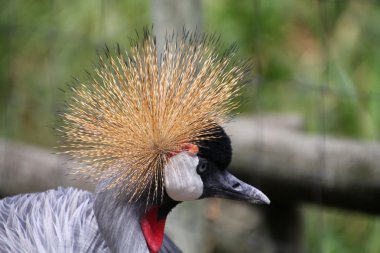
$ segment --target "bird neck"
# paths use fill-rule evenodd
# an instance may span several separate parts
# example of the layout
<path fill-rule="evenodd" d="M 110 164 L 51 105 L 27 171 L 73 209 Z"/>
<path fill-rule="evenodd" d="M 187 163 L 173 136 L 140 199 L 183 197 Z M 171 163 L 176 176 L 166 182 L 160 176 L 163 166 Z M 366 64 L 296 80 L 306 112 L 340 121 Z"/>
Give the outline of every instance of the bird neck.
<path fill-rule="evenodd" d="M 164 231 L 166 220 L 168 214 L 179 202 L 171 200 L 163 203 L 159 205 L 154 205 L 149 208 L 141 218 L 140 221 L 141 228 L 149 249 L 150 253 L 154 253 L 158 252 L 162 244 L 164 236 Z"/>
<path fill-rule="evenodd" d="M 179 202 L 174 201 L 165 196 L 163 201 L 159 203 L 155 203 L 147 206 L 143 199 L 135 202 L 131 202 L 126 199 L 115 198 L 115 190 L 107 188 L 107 182 L 103 182 L 98 185 L 95 195 L 94 210 L 100 231 L 103 237 L 111 251 L 119 253 L 124 252 L 149 253 L 158 253 L 163 241 L 166 218 L 169 213 Z"/>

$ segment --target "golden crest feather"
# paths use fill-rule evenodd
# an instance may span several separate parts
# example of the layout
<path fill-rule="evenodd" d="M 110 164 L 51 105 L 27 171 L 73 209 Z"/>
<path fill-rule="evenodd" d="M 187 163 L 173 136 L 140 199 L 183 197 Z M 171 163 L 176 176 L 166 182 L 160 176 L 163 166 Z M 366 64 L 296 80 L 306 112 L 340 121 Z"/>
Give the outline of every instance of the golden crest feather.
<path fill-rule="evenodd" d="M 106 57 L 100 57 L 100 63 L 88 82 L 79 83 L 73 90 L 73 95 L 67 103 L 67 109 L 61 116 L 63 123 L 58 129 L 64 139 L 63 152 L 80 161 L 74 172 L 97 181 L 108 178 L 113 178 L 110 187 L 117 187 L 119 194 L 128 194 L 131 201 L 138 200 L 144 192 L 148 192 L 148 201 L 162 198 L 164 191 L 164 168 L 168 160 L 168 154 L 180 151 L 183 144 L 190 143 L 196 144 L 201 140 L 208 138 L 218 138 L 212 133 L 216 126 L 225 122 L 228 118 L 230 112 L 238 105 L 234 99 L 239 93 L 241 83 L 245 81 L 245 72 L 249 70 L 247 62 L 236 62 L 234 47 L 222 55 L 218 54 L 219 40 L 216 36 L 198 35 L 185 32 L 167 38 L 162 54 L 158 57 L 155 39 L 147 30 L 139 43 L 131 43 L 130 52 L 118 50 L 112 55 L 107 48 Z"/>

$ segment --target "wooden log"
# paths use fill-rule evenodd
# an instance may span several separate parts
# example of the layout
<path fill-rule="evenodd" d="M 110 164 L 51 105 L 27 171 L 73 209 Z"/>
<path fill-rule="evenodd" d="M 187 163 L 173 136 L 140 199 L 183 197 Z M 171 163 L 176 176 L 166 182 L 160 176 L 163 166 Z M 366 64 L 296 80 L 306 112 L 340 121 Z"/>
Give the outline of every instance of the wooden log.
<path fill-rule="evenodd" d="M 238 119 L 225 126 L 226 130 L 231 137 L 234 151 L 233 161 L 231 166 L 238 175 L 250 183 L 260 187 L 273 200 L 307 202 L 379 214 L 380 208 L 378 201 L 380 194 L 380 144 L 375 142 L 340 139 L 327 136 L 308 135 L 290 128 L 279 127 L 275 125 L 266 123 L 256 119 L 247 117 Z"/>
<path fill-rule="evenodd" d="M 26 192 L 35 192 L 42 191 L 60 186 L 72 186 L 84 189 L 93 189 L 92 185 L 81 180 L 76 180 L 71 176 L 66 176 L 71 166 L 67 157 L 60 156 L 48 150 L 34 146 L 14 142 L 8 140 L 0 139 L 0 195 L 4 196 L 13 195 Z"/>

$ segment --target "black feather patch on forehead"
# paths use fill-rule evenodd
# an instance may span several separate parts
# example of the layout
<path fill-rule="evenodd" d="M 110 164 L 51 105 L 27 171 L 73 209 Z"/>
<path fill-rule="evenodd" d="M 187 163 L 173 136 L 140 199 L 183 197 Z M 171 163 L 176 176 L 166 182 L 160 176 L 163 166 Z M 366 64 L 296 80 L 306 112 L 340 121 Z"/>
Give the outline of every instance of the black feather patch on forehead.
<path fill-rule="evenodd" d="M 213 136 L 215 136 L 215 138 L 208 139 L 198 142 L 199 148 L 199 152 L 198 156 L 202 157 L 210 161 L 211 161 L 217 165 L 219 169 L 226 169 L 230 163 L 232 158 L 232 150 L 231 143 L 230 139 L 221 126 L 217 126 L 213 132 Z"/>

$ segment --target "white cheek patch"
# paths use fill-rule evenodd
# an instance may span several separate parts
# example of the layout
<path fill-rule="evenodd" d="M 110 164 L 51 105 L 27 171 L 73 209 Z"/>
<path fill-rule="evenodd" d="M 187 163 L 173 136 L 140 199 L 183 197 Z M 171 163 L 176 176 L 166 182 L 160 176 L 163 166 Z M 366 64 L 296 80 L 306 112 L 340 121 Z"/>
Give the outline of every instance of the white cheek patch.
<path fill-rule="evenodd" d="M 202 195 L 203 191 L 203 183 L 201 178 L 198 174 L 196 170 L 199 160 L 197 156 L 191 156 L 186 152 L 182 152 L 170 158 L 170 159 L 165 169 L 165 186 L 167 194 L 174 200 L 178 201 L 182 201 L 193 200 L 197 199 Z"/>

